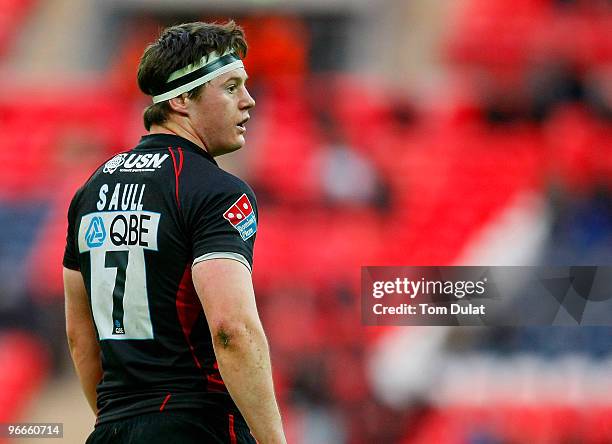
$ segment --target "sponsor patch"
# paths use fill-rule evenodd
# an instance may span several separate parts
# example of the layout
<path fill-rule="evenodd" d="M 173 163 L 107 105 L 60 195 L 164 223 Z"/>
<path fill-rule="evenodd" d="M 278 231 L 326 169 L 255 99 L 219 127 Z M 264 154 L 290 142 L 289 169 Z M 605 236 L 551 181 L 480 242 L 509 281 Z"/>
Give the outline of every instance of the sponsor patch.
<path fill-rule="evenodd" d="M 103 171 L 104 173 L 113 174 L 118 168 L 120 172 L 126 172 L 130 173 L 139 172 L 151 172 L 161 168 L 162 164 L 169 156 L 168 154 L 154 153 L 141 154 L 133 153 L 124 153 L 116 156 L 109 160 L 105 165 Z"/>
<path fill-rule="evenodd" d="M 229 221 L 232 226 L 238 231 L 244 241 L 245 241 L 255 234 L 257 230 L 257 225 L 254 210 L 246 194 L 243 194 L 223 215 L 224 218 Z"/>
<path fill-rule="evenodd" d="M 87 214 L 81 220 L 78 237 L 79 249 L 80 253 L 100 249 L 100 250 L 135 249 L 142 248 L 157 251 L 157 236 L 160 217 L 159 213 L 144 211 L 129 211 L 106 211 Z"/>

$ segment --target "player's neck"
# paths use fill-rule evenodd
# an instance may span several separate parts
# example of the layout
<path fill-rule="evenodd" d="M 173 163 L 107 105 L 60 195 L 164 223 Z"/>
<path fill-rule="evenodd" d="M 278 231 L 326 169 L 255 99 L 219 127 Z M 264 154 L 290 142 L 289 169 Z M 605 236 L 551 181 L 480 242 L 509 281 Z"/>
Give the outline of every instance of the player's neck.
<path fill-rule="evenodd" d="M 149 134 L 170 134 L 179 136 L 190 141 L 195 144 L 201 148 L 205 151 L 208 151 L 203 141 L 193 132 L 172 121 L 168 121 L 161 125 L 153 124 L 150 129 Z"/>

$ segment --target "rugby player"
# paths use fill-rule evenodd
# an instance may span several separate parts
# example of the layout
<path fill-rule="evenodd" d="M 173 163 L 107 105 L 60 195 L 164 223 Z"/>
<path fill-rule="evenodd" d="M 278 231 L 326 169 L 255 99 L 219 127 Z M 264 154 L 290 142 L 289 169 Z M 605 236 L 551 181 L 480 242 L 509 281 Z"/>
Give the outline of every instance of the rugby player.
<path fill-rule="evenodd" d="M 148 132 L 133 149 L 116 155 L 98 168 L 74 196 L 69 209 L 67 243 L 63 262 L 67 335 L 71 355 L 85 395 L 98 420 L 86 443 L 255 443 L 286 443 L 280 414 L 274 393 L 268 345 L 257 311 L 251 276 L 258 213 L 254 193 L 243 181 L 219 168 L 214 157 L 240 149 L 245 143 L 246 123 L 255 104 L 246 87 L 247 75 L 242 60 L 248 51 L 243 31 L 232 21 L 224 24 L 190 23 L 167 28 L 144 52 L 138 70 L 138 86 L 154 103 L 144 111 L 144 126 Z"/>

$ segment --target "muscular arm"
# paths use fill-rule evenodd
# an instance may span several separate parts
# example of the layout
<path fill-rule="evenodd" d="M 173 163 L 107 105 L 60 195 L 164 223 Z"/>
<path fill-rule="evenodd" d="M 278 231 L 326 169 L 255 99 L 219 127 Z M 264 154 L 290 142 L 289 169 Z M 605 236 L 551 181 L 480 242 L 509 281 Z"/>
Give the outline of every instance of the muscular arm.
<path fill-rule="evenodd" d="M 70 269 L 64 268 L 63 272 L 65 296 L 66 329 L 70 353 L 85 396 L 94 413 L 97 414 L 96 399 L 96 387 L 102 377 L 102 371 L 99 345 L 97 341 L 85 286 L 81 273 Z"/>
<path fill-rule="evenodd" d="M 268 344 L 257 312 L 250 274 L 244 265 L 236 261 L 228 259 L 215 259 L 197 263 L 193 269 L 193 280 L 204 309 L 213 340 L 213 344 L 221 375 L 230 393 L 259 443 L 286 443 L 280 415 L 274 393 Z"/>

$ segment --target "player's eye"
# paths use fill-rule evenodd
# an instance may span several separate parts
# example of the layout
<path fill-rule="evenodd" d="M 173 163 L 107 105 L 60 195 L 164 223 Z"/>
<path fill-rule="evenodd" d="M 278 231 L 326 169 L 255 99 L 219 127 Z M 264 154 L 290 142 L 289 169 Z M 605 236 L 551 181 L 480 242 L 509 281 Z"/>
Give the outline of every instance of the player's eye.
<path fill-rule="evenodd" d="M 237 87 L 238 86 L 234 84 L 227 86 L 227 91 L 230 93 L 234 93 L 236 91 Z"/>

